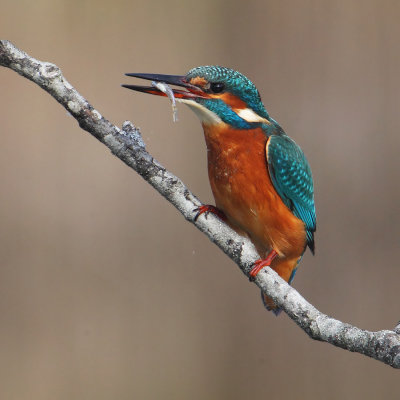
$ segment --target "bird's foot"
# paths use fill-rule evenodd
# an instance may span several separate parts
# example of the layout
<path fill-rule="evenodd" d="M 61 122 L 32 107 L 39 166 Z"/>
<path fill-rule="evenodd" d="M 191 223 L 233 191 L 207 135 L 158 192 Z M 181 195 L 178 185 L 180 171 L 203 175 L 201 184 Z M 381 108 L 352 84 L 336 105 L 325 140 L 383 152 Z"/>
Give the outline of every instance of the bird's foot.
<path fill-rule="evenodd" d="M 249 274 L 250 276 L 250 280 L 253 280 L 257 275 L 260 271 L 262 269 L 266 267 L 269 267 L 272 262 L 278 254 L 275 250 L 271 250 L 270 252 L 265 259 L 261 259 L 256 261 L 254 265 Z"/>
<path fill-rule="evenodd" d="M 205 214 L 206 219 L 208 215 L 210 213 L 211 213 L 215 215 L 221 219 L 221 220 L 226 221 L 227 219 L 225 214 L 220 210 L 216 207 L 212 205 L 201 205 L 192 211 L 197 212 L 194 218 L 194 222 L 195 220 L 196 222 L 200 215 Z"/>

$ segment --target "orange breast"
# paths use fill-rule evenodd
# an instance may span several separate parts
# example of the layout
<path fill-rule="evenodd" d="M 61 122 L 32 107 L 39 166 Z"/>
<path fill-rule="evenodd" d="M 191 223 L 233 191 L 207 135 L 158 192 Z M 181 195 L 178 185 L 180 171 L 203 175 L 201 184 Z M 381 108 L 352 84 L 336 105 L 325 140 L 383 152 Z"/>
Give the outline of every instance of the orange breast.
<path fill-rule="evenodd" d="M 240 233 L 246 233 L 254 243 L 261 257 L 265 258 L 265 253 L 273 249 L 278 252 L 279 258 L 272 264 L 278 267 L 279 263 L 285 271 L 276 271 L 288 281 L 292 269 L 296 266 L 298 260 L 304 252 L 306 240 L 304 224 L 301 220 L 297 218 L 283 202 L 274 188 L 269 175 L 266 157 L 266 148 L 267 138 L 260 128 L 252 130 L 234 130 L 229 128 L 224 123 L 221 127 L 203 125 L 208 152 L 208 169 L 210 183 L 217 207 L 225 213 L 231 226 Z"/>

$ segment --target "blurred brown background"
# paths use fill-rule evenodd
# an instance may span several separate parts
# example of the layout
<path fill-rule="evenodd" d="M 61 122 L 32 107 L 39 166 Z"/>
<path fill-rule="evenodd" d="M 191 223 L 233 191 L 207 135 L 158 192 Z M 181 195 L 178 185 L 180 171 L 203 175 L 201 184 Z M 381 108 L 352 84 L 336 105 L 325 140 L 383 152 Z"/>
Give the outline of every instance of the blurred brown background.
<path fill-rule="evenodd" d="M 240 273 L 239 269 L 151 188 L 80 127 L 46 92 L 4 67 L 0 71 L 0 177 L 1 187 L 0 228 L 0 399 L 290 399 L 397 399 L 399 395 L 399 372 L 370 359 L 311 340 L 283 314 L 278 319 L 263 309 L 258 290 Z M 179 123 L 173 124 L 169 101 L 121 89 L 120 83 L 134 83 L 124 72 L 150 72 L 182 74 L 196 65 L 219 64 L 237 69 L 249 76 L 259 88 L 268 111 L 303 148 L 314 171 L 318 219 L 317 254 L 305 256 L 293 285 L 321 311 L 369 330 L 392 329 L 400 317 L 399 311 L 400 165 L 399 110 L 400 78 L 400 2 L 387 0 L 231 1 L 7 1 L 1 1 L 0 35 L 37 58 L 56 63 L 71 83 L 106 117 L 120 126 L 126 118 L 140 126 L 150 152 L 178 176 L 205 202 L 212 202 L 206 170 L 202 129 L 193 112 L 180 106 Z"/>

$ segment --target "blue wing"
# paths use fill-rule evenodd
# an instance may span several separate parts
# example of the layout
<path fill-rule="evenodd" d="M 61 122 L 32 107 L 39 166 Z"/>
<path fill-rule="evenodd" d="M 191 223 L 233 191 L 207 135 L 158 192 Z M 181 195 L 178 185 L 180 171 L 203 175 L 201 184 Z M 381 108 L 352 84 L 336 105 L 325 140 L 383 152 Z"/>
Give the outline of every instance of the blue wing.
<path fill-rule="evenodd" d="M 307 244 L 314 254 L 314 233 L 316 229 L 316 217 L 314 199 L 314 191 L 311 170 L 306 158 L 300 147 L 291 139 L 285 135 L 271 135 L 267 143 L 267 158 L 269 173 L 274 187 L 284 203 L 293 213 L 297 217 L 303 221 L 305 225 L 307 238 Z"/>

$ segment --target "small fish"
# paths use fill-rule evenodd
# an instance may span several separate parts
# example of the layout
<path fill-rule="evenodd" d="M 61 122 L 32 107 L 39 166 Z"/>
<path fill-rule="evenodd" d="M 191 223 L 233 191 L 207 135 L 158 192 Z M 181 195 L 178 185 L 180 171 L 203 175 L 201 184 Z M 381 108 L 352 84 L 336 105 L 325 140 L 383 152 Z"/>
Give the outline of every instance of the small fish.
<path fill-rule="evenodd" d="M 173 91 L 168 84 L 162 82 L 158 82 L 152 81 L 151 83 L 153 87 L 155 87 L 161 91 L 161 92 L 165 93 L 171 102 L 172 106 L 173 118 L 173 122 L 177 122 L 178 121 L 177 114 L 177 109 L 175 97 Z"/>

